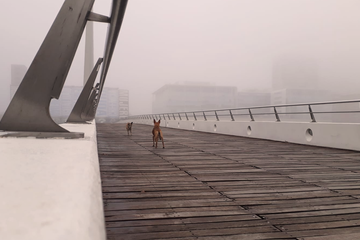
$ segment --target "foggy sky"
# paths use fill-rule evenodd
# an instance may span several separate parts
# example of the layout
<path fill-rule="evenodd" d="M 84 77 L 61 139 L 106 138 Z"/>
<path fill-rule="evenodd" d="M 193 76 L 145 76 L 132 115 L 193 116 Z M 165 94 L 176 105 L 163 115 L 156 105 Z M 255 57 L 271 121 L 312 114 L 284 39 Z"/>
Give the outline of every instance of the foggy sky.
<path fill-rule="evenodd" d="M 170 84 L 181 81 L 191 81 L 210 82 L 217 85 L 237 86 L 239 90 L 257 89 L 264 90 L 271 90 L 272 65 L 275 60 L 284 56 L 291 56 L 312 59 L 318 63 L 321 88 L 342 92 L 358 93 L 360 88 L 360 16 L 358 12 L 360 5 L 360 0 L 136 0 L 129 0 L 123 24 L 105 85 L 105 87 L 117 87 L 130 90 L 130 114 L 151 113 L 152 93 L 165 84 Z M 0 25 L 1 35 L 0 54 L 0 102 L 9 101 L 10 64 L 22 64 L 29 67 L 64 0 L 18 0 L 18 1 L 0 1 Z M 82 40 L 73 63 L 65 85 L 81 85 L 83 80 L 84 44 Z M 95 23 L 95 58 L 102 57 L 107 26 L 103 23 Z M 105 15 L 109 15 L 111 0 L 96 0 L 93 11 Z"/>

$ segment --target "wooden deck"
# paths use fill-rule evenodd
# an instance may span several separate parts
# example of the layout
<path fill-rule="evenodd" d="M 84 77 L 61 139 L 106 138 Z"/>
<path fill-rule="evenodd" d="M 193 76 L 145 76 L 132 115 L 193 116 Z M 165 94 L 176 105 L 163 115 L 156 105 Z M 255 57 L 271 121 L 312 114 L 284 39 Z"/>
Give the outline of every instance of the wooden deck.
<path fill-rule="evenodd" d="M 97 124 L 99 157 L 100 159 L 105 213 L 108 239 L 154 239 L 203 240 L 272 239 L 339 240 L 360 239 L 360 153 L 349 151 L 314 147 L 214 134 L 162 128 L 165 140 L 165 149 L 152 147 L 151 126 L 133 124 L 133 136 L 127 136 L 124 124 Z"/>

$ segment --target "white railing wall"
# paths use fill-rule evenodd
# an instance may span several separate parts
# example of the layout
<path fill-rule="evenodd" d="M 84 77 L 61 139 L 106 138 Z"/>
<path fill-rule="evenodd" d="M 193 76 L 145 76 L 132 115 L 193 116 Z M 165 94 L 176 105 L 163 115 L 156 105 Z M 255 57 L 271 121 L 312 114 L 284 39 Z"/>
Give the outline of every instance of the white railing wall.
<path fill-rule="evenodd" d="M 200 120 L 196 121 L 190 120 L 163 120 L 160 125 L 164 128 L 168 127 L 187 130 L 239 136 L 246 137 L 272 140 L 317 146 L 355 150 L 360 150 L 360 124 L 350 123 L 346 124 L 342 123 L 313 123 L 291 122 L 254 122 L 220 121 L 204 121 Z M 153 125 L 153 121 L 151 120 L 137 119 L 139 120 L 134 120 L 134 123 Z"/>
<path fill-rule="evenodd" d="M 322 114 L 349 114 L 354 115 L 359 113 L 358 109 L 347 111 L 340 111 L 314 112 L 311 107 L 320 105 L 351 104 L 355 104 L 358 108 L 360 100 L 353 100 L 349 101 L 332 102 L 269 106 L 240 109 L 227 109 L 206 111 L 157 114 L 153 114 L 133 116 L 121 121 L 124 122 L 131 122 L 143 124 L 153 125 L 153 119 L 160 120 L 162 128 L 172 128 L 220 134 L 225 134 L 253 138 L 263 139 L 317 146 L 354 150 L 360 150 L 360 123 L 348 122 L 317 122 L 316 120 Z M 281 108 L 298 107 L 305 107 L 310 110 L 307 112 L 287 112 L 286 115 L 294 115 L 307 114 L 308 121 L 281 121 L 282 115 Z M 257 109 L 271 109 L 273 112 L 265 111 L 268 115 L 274 115 L 272 120 L 267 120 L 257 121 L 258 116 L 252 113 Z M 248 110 L 251 115 L 248 120 L 237 120 L 241 114 L 235 115 L 234 113 L 241 110 Z M 227 115 L 221 114 L 221 112 L 227 112 Z"/>

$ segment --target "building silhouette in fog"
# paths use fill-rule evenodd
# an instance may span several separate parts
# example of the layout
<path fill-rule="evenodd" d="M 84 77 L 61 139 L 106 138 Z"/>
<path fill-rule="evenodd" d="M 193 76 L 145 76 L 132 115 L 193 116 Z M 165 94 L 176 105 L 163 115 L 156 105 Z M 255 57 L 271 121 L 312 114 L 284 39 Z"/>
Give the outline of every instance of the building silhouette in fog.
<path fill-rule="evenodd" d="M 271 92 L 267 92 L 247 91 L 242 91 L 237 93 L 237 102 L 236 107 L 242 108 L 245 107 L 249 107 L 260 106 L 271 105 Z"/>
<path fill-rule="evenodd" d="M 328 91 L 320 88 L 317 63 L 313 60 L 299 56 L 286 56 L 288 57 L 283 57 L 274 62 L 273 69 L 272 83 L 271 104 L 274 105 L 292 104 L 331 101 L 332 99 L 332 94 Z M 278 108 L 278 112 L 282 113 L 301 112 L 308 112 L 307 106 L 304 107 L 296 107 Z M 303 115 L 292 115 L 286 116 L 290 119 L 303 120 L 308 120 L 309 116 L 305 114 Z M 324 105 L 320 107 L 314 107 L 314 110 L 319 111 L 330 111 L 332 107 L 331 105 Z M 324 119 L 330 119 L 329 115 L 317 116 Z"/>
<path fill-rule="evenodd" d="M 105 87 L 102 94 L 99 105 L 97 109 L 96 116 L 96 120 L 102 122 L 113 122 L 117 121 L 122 117 L 128 117 L 129 101 L 126 106 L 123 100 L 124 97 L 128 99 L 128 90 L 121 90 L 117 88 L 109 88 Z M 64 86 L 59 100 L 53 100 L 50 106 L 50 112 L 52 117 L 60 122 L 65 121 L 70 114 L 83 88 L 82 86 Z M 128 111 L 121 110 L 125 108 Z M 124 92 L 127 94 L 124 96 Z"/>
<path fill-rule="evenodd" d="M 11 64 L 10 67 L 10 82 L 9 79 L 5 79 L 1 82 L 3 82 L 2 88 L 2 92 L 0 92 L 0 121 L 1 119 L 3 114 L 7 108 L 15 92 L 22 80 L 26 73 L 27 69 L 27 67 L 23 65 L 15 64 Z M 8 87 L 9 81 L 10 83 L 10 90 Z"/>
<path fill-rule="evenodd" d="M 129 116 L 129 90 L 120 89 L 119 92 L 119 112 L 120 118 L 127 117 Z"/>
<path fill-rule="evenodd" d="M 272 101 L 271 99 L 272 105 L 301 103 L 324 101 L 332 100 L 329 92 L 320 88 L 317 63 L 315 60 L 299 56 L 286 56 L 279 59 L 273 63 L 272 86 Z"/>
<path fill-rule="evenodd" d="M 24 77 L 26 73 L 28 68 L 24 65 L 12 64 L 11 67 L 11 74 L 10 93 L 10 100 L 12 99 L 17 89 Z"/>
<path fill-rule="evenodd" d="M 153 93 L 153 113 L 179 112 L 186 111 L 206 110 L 226 108 L 232 108 L 236 106 L 237 88 L 233 86 L 216 86 L 209 83 L 189 82 L 183 82 L 176 84 L 169 84 L 165 85 Z"/>
<path fill-rule="evenodd" d="M 273 65 L 272 82 L 272 88 L 275 92 L 277 90 L 288 89 L 318 89 L 319 85 L 318 67 L 315 60 L 302 57 L 298 56 L 284 56 L 274 61 Z"/>

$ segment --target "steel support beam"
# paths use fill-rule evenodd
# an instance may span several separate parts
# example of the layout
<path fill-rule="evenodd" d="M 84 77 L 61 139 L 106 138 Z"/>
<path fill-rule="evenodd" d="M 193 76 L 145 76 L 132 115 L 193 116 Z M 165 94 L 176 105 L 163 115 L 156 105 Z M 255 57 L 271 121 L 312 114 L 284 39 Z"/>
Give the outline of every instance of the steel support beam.
<path fill-rule="evenodd" d="M 85 123 L 87 121 L 81 117 L 82 113 L 85 113 L 85 108 L 87 104 L 87 102 L 90 96 L 96 78 L 101 64 L 103 60 L 102 58 L 99 58 L 92 71 L 89 78 L 84 87 L 68 119 L 67 118 L 67 122 Z"/>
<path fill-rule="evenodd" d="M 51 117 L 49 111 L 49 106 L 52 98 L 58 99 L 60 95 L 83 32 L 87 22 L 88 15 L 93 5 L 95 0 L 65 0 L 47 35 L 17 90 L 0 123 L 0 129 L 8 131 L 50 132 L 69 132 L 55 123 Z"/>
<path fill-rule="evenodd" d="M 98 106 L 100 100 L 104 85 L 105 81 L 110 65 L 112 57 L 116 44 L 119 34 L 127 6 L 128 0 L 112 0 L 112 6 L 110 20 L 105 48 L 104 57 L 104 61 L 100 78 L 100 84 L 99 95 L 96 101 L 96 106 Z M 96 113 L 96 107 L 95 110 Z"/>
<path fill-rule="evenodd" d="M 94 119 L 95 117 L 95 111 L 94 109 L 96 105 L 96 98 L 98 95 L 98 87 L 94 87 L 96 88 L 93 88 L 89 98 L 86 104 L 84 111 L 83 110 L 80 117 L 86 121 L 90 121 Z"/>

